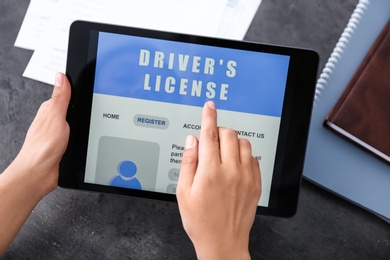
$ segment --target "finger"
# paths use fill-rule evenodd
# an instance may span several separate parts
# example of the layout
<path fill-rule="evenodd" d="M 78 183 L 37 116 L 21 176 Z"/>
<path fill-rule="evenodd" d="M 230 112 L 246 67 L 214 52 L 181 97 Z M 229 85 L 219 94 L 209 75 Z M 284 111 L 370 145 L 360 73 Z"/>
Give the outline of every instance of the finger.
<path fill-rule="evenodd" d="M 185 149 L 183 155 L 182 160 L 179 177 L 177 189 L 177 193 L 178 199 L 185 193 L 183 192 L 189 191 L 192 185 L 197 168 L 198 162 L 198 139 L 194 136 L 190 135 L 186 137 L 185 145 Z"/>
<path fill-rule="evenodd" d="M 239 140 L 238 140 L 236 131 L 232 129 L 224 128 L 220 127 L 219 130 L 219 142 L 221 158 L 221 162 L 231 162 L 236 161 L 240 162 Z"/>
<path fill-rule="evenodd" d="M 55 82 L 51 98 L 50 100 L 53 105 L 54 103 L 54 108 L 51 109 L 56 109 L 59 114 L 59 116 L 66 117 L 67 110 L 68 108 L 71 95 L 71 89 L 70 84 L 66 76 L 62 73 L 57 73 L 55 78 Z"/>
<path fill-rule="evenodd" d="M 241 138 L 239 139 L 240 155 L 240 161 L 242 164 L 251 165 L 252 161 L 252 150 L 250 142 L 246 139 Z"/>
<path fill-rule="evenodd" d="M 202 113 L 202 118 L 200 136 L 199 151 L 200 157 L 200 161 L 204 161 L 206 163 L 211 162 L 215 162 L 216 160 L 220 160 L 219 153 L 219 140 L 217 122 L 217 113 L 215 103 L 211 101 L 207 101 L 204 106 Z"/>

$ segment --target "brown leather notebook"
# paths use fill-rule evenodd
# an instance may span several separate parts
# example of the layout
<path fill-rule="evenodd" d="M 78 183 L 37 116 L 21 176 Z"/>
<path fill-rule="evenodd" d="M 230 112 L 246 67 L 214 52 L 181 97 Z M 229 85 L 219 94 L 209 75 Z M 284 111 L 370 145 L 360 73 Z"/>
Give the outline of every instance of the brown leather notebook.
<path fill-rule="evenodd" d="M 390 164 L 390 20 L 389 20 L 368 52 L 341 96 L 324 121 L 324 125 L 333 131 L 363 148 Z"/>

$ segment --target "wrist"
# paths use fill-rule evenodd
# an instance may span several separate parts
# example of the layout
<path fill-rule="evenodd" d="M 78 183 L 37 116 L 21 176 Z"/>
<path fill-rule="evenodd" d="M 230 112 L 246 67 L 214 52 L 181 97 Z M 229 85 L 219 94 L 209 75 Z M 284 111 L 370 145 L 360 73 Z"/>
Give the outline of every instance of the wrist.
<path fill-rule="evenodd" d="M 31 213 L 33 209 L 46 193 L 40 188 L 30 176 L 31 172 L 23 168 L 23 166 L 14 161 L 0 175 L 0 232 L 1 236 L 0 243 L 0 255 L 5 252 L 6 249 L 13 240 L 28 217 Z"/>
<path fill-rule="evenodd" d="M 219 252 L 214 251 L 204 252 L 199 252 L 198 254 L 198 250 L 196 250 L 197 258 L 199 260 L 230 260 L 228 259 L 235 260 L 250 260 L 251 258 L 249 252 L 250 251 L 239 251 L 231 252 L 229 249 L 229 252 L 225 252 L 217 251 Z"/>
<path fill-rule="evenodd" d="M 210 243 L 198 244 L 194 243 L 194 247 L 197 255 L 198 260 L 208 259 L 217 260 L 221 259 L 226 260 L 232 259 L 233 260 L 239 259 L 242 260 L 251 259 L 248 247 L 248 243 L 240 243 L 237 238 L 237 241 L 233 241 L 230 243 L 220 243 L 220 241 L 216 242 L 216 241 Z"/>
<path fill-rule="evenodd" d="M 41 174 L 35 172 L 33 168 L 26 162 L 17 157 L 15 159 L 7 168 L 3 173 L 4 177 L 9 185 L 14 189 L 19 190 L 20 197 L 24 197 L 33 203 L 37 203 L 45 196 L 50 192 L 50 188 L 45 185 L 42 185 L 43 180 L 38 176 Z"/>

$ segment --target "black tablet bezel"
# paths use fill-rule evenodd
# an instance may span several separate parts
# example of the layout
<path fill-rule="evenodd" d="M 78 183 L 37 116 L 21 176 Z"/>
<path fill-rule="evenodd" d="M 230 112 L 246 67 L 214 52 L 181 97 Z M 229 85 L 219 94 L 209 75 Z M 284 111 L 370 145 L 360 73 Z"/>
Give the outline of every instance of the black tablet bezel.
<path fill-rule="evenodd" d="M 72 87 L 72 95 L 67 115 L 67 120 L 71 129 L 70 133 L 69 144 L 60 164 L 59 186 L 67 188 L 78 189 L 172 201 L 176 201 L 176 195 L 140 190 L 130 189 L 86 183 L 84 181 L 93 89 L 97 45 L 96 44 L 97 32 L 107 32 L 198 44 L 286 55 L 290 56 L 290 61 L 279 136 L 276 155 L 269 203 L 268 207 L 258 206 L 257 214 L 287 217 L 294 215 L 296 211 L 301 180 L 314 95 L 318 64 L 318 53 L 310 50 L 213 38 L 158 31 L 81 21 L 75 21 L 70 28 L 66 73 Z"/>

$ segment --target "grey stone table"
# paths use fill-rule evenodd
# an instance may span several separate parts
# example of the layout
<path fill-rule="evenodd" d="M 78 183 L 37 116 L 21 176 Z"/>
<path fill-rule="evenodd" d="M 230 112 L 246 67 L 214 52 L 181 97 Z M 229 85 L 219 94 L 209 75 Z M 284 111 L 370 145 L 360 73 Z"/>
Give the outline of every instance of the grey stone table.
<path fill-rule="evenodd" d="M 196 259 L 195 252 L 181 225 L 177 204 L 172 202 L 165 202 L 102 194 L 68 190 L 58 188 L 39 203 L 5 255 L 5 259 Z M 250 239 L 250 249 L 253 259 L 390 259 L 390 225 L 373 215 L 303 180 L 298 211 L 294 217 L 287 219 L 260 216 L 256 217 Z M 0 0 L 0 173 L 4 170 L 18 152 L 24 139 L 25 133 L 41 102 L 50 97 L 51 86 L 21 77 L 22 73 L 33 52 L 13 47 L 16 37 L 29 3 L 27 0 Z M 357 0 L 263 0 L 261 5 L 246 36 L 246 40 L 284 45 L 297 46 L 316 50 L 321 56 L 320 71 L 324 65 L 357 3 Z"/>

